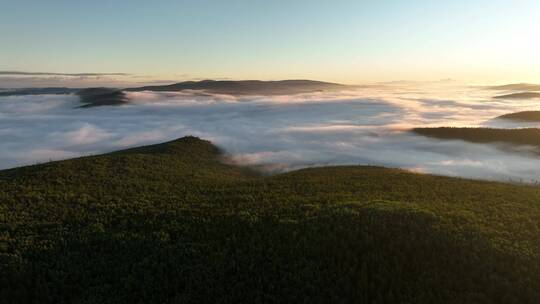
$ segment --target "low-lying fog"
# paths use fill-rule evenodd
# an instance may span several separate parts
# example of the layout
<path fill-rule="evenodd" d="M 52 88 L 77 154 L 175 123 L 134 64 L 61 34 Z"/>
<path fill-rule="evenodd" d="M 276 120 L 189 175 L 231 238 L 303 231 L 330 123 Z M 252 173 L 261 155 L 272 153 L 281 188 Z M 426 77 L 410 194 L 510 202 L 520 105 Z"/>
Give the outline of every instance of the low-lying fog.
<path fill-rule="evenodd" d="M 67 95 L 14 96 L 0 98 L 0 169 L 99 153 L 147 144 L 158 143 L 188 135 L 193 135 L 210 140 L 225 150 L 233 160 L 241 164 L 258 165 L 273 172 L 311 166 L 353 164 L 398 167 L 420 172 L 485 179 L 511 180 L 528 182 L 540 179 L 540 155 L 526 152 L 515 153 L 489 145 L 467 143 L 460 141 L 442 141 L 411 134 L 408 130 L 413 127 L 440 126 L 475 126 L 508 127 L 537 126 L 529 123 L 511 123 L 491 119 L 497 116 L 517 111 L 540 109 L 540 100 L 504 100 L 491 98 L 496 92 L 480 88 L 444 84 L 417 84 L 396 83 L 339 92 L 266 97 L 236 97 L 220 95 L 203 95 L 196 93 L 139 92 L 127 94 L 131 100 L 129 105 L 86 108 L 77 108 L 80 104 L 77 96 Z"/>

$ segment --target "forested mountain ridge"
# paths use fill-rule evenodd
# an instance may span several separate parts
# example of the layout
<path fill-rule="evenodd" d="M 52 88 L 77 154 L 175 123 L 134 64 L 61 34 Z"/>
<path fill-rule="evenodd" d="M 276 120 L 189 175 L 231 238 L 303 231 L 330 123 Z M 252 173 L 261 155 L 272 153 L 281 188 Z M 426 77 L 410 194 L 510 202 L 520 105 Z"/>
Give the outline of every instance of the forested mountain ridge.
<path fill-rule="evenodd" d="M 187 81 L 166 85 L 159 85 L 127 88 L 123 89 L 104 87 L 76 88 L 55 87 L 41 88 L 33 88 L 11 89 L 4 91 L 0 91 L 0 97 L 53 94 L 58 95 L 74 94 L 78 96 L 82 104 L 81 108 L 87 108 L 99 106 L 122 105 L 128 103 L 129 99 L 126 93 L 131 92 L 151 91 L 154 92 L 176 92 L 188 90 L 195 91 L 199 91 L 208 94 L 225 94 L 237 96 L 254 95 L 283 95 L 342 90 L 354 87 L 340 84 L 310 80 L 286 80 L 272 81 L 250 80 L 204 80 L 200 81 Z"/>
<path fill-rule="evenodd" d="M 201 90 L 209 93 L 239 95 L 283 95 L 314 92 L 325 90 L 342 90 L 349 87 L 341 84 L 310 80 L 286 80 L 272 81 L 250 80 L 242 80 L 238 81 L 232 80 L 203 80 L 201 81 L 187 81 L 169 85 L 147 86 L 136 88 L 129 88 L 125 91 L 171 91 L 194 90 Z"/>
<path fill-rule="evenodd" d="M 0 171 L 0 297 L 7 303 L 230 303 L 337 302 L 360 303 L 537 303 L 540 297 L 540 188 L 534 187 L 415 174 L 400 170 L 361 166 L 314 168 L 266 177 L 247 168 L 225 164 L 223 152 L 209 142 L 191 136 L 171 142 L 100 155 Z"/>

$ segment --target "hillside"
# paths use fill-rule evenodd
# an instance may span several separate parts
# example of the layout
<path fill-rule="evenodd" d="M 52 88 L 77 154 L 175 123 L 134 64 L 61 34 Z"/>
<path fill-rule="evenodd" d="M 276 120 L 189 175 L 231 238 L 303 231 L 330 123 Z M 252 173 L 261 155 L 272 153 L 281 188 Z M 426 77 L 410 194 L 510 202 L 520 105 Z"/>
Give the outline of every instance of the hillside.
<path fill-rule="evenodd" d="M 538 92 L 521 92 L 519 93 L 514 93 L 503 95 L 501 95 L 493 97 L 493 98 L 500 99 L 529 99 L 540 98 L 540 93 Z"/>
<path fill-rule="evenodd" d="M 7 96 L 39 95 L 48 94 L 55 94 L 59 95 L 72 94 L 78 95 L 82 104 L 81 108 L 85 108 L 109 105 L 121 105 L 129 102 L 125 92 L 151 91 L 175 91 L 192 90 L 203 91 L 210 94 L 247 95 L 283 95 L 345 89 L 349 86 L 333 83 L 308 80 L 294 80 L 264 81 L 254 80 L 234 81 L 230 80 L 224 81 L 204 80 L 202 81 L 189 81 L 177 83 L 169 85 L 150 86 L 122 89 L 108 88 L 104 87 L 79 89 L 75 88 L 54 87 L 42 88 L 32 88 L 9 90 L 0 92 L 0 97 Z"/>
<path fill-rule="evenodd" d="M 486 87 L 489 89 L 496 90 L 507 90 L 528 91 L 540 91 L 540 85 L 536 84 L 522 83 L 516 83 L 514 84 L 510 84 L 494 86 L 490 86 Z"/>
<path fill-rule="evenodd" d="M 438 139 L 455 140 L 461 140 L 476 143 L 482 143 L 505 144 L 509 146 L 533 146 L 540 149 L 540 129 L 536 128 L 505 129 L 493 128 L 472 128 L 464 127 L 460 128 L 454 127 L 437 127 L 435 128 L 414 128 L 412 131 L 417 134 Z"/>
<path fill-rule="evenodd" d="M 224 164 L 222 152 L 209 142 L 191 136 L 171 142 L 100 155 L 0 171 L 0 297 L 4 303 L 375 303 L 539 303 L 540 290 L 540 188 L 415 174 L 395 169 L 356 166 L 307 169 L 273 176 L 265 176 L 246 168 Z"/>
<path fill-rule="evenodd" d="M 64 87 L 48 87 L 44 88 L 30 88 L 14 89 L 10 90 L 0 91 L 0 97 L 11 96 L 36 95 L 52 94 L 59 95 L 70 94 L 75 93 L 81 90 L 81 89 L 68 88 Z"/>
<path fill-rule="evenodd" d="M 88 88 L 86 89 L 82 89 L 76 93 L 80 98 L 80 102 L 84 104 L 79 108 L 86 108 L 99 106 L 112 105 L 119 105 L 127 103 L 128 99 L 126 95 L 123 91 L 117 89 L 111 88 Z"/>
<path fill-rule="evenodd" d="M 502 115 L 496 118 L 500 119 L 504 119 L 518 121 L 539 122 L 540 122 L 540 111 L 521 111 L 523 112 L 519 112 Z"/>
<path fill-rule="evenodd" d="M 348 87 L 340 84 L 308 80 L 292 80 L 270 81 L 251 80 L 237 81 L 223 80 L 219 81 L 211 80 L 204 80 L 202 81 L 187 81 L 169 85 L 155 86 L 147 86 L 143 87 L 126 89 L 126 91 L 171 91 L 194 90 L 202 90 L 210 93 L 236 95 L 282 95 L 304 93 L 326 90 L 336 90 Z"/>

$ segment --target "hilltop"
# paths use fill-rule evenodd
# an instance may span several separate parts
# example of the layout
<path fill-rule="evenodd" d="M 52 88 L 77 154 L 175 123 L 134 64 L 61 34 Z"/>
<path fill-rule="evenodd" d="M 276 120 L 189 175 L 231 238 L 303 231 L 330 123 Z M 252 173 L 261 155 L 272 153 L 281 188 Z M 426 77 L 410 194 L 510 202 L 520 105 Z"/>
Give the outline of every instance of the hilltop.
<path fill-rule="evenodd" d="M 540 129 L 536 128 L 504 129 L 494 128 L 444 127 L 437 127 L 435 128 L 415 128 L 411 131 L 417 134 L 433 138 L 449 140 L 461 140 L 474 143 L 481 143 L 504 144 L 509 147 L 522 146 L 532 146 L 538 148 L 536 151 L 540 154 Z"/>
<path fill-rule="evenodd" d="M 59 87 L 47 87 L 45 88 L 33 88 L 11 89 L 6 89 L 0 92 L 0 97 L 11 96 L 36 95 L 41 95 L 50 94 L 59 95 L 76 93 L 82 89 Z"/>
<path fill-rule="evenodd" d="M 79 90 L 76 94 L 80 97 L 80 101 L 84 104 L 79 108 L 84 108 L 100 106 L 111 105 L 119 105 L 127 103 L 128 99 L 125 93 L 121 90 L 116 89 L 112 88 L 88 88 Z"/>
<path fill-rule="evenodd" d="M 61 87 L 41 88 L 32 88 L 11 90 L 0 92 L 0 96 L 12 96 L 31 95 L 54 94 L 58 95 L 65 94 L 75 94 L 79 96 L 83 108 L 108 105 L 121 105 L 129 102 L 125 92 L 154 91 L 166 91 L 175 92 L 187 90 L 191 90 L 200 91 L 211 94 L 225 94 L 238 96 L 247 95 L 283 95 L 307 93 L 313 92 L 346 89 L 348 86 L 340 84 L 309 80 L 289 80 L 271 81 L 249 80 L 238 81 L 226 80 L 221 81 L 209 80 L 201 81 L 188 81 L 167 85 L 138 87 L 134 88 L 119 89 L 111 88 L 65 88 Z"/>
<path fill-rule="evenodd" d="M 536 84 L 524 83 L 515 83 L 513 84 L 508 84 L 504 85 L 492 86 L 487 87 L 488 89 L 497 90 L 507 90 L 528 91 L 540 91 L 540 85 Z"/>
<path fill-rule="evenodd" d="M 508 92 L 505 94 L 492 97 L 498 99 L 527 99 L 540 98 L 540 90 L 540 85 L 536 84 L 524 83 L 516 83 L 512 84 L 484 87 L 487 89 L 493 90 L 508 91 L 514 91 L 512 92 Z"/>
<path fill-rule="evenodd" d="M 120 302 L 167 303 L 284 303 L 288 302 L 431 303 L 536 303 L 540 296 L 540 188 L 415 174 L 400 170 L 361 166 L 314 168 L 266 177 L 250 169 L 221 162 L 227 156 L 211 143 L 194 137 L 186 137 L 171 142 L 105 154 L 0 171 L 0 217 L 2 221 L 0 240 L 0 295 L 6 303 L 116 303 Z"/>
<path fill-rule="evenodd" d="M 503 95 L 501 95 L 493 97 L 493 98 L 500 99 L 529 99 L 540 98 L 540 93 L 538 92 L 521 92 L 519 93 L 514 93 Z"/>
<path fill-rule="evenodd" d="M 271 81 L 249 80 L 238 81 L 222 80 L 218 81 L 212 80 L 197 81 L 199 82 L 189 81 L 169 85 L 155 86 L 149 86 L 125 89 L 128 91 L 171 91 L 194 90 L 202 90 L 209 93 L 235 95 L 283 95 L 305 93 L 318 91 L 342 89 L 348 87 L 340 84 L 309 80 L 291 80 Z"/>
<path fill-rule="evenodd" d="M 524 111 L 520 112 L 517 112 L 503 115 L 496 117 L 499 119 L 504 119 L 518 121 L 536 122 L 540 122 L 540 111 Z"/>

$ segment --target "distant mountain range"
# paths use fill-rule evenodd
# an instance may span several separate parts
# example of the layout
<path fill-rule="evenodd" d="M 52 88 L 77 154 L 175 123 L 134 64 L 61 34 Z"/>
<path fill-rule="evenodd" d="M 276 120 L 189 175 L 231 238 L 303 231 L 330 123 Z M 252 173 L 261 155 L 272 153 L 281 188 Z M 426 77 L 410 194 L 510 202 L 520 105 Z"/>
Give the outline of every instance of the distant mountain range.
<path fill-rule="evenodd" d="M 54 95 L 61 94 L 69 94 L 76 93 L 81 90 L 76 88 L 56 87 L 48 87 L 44 88 L 29 88 L 15 89 L 9 90 L 11 89 L 6 89 L 0 92 L 0 97 L 7 96 L 35 95 L 56 94 Z"/>
<path fill-rule="evenodd" d="M 151 86 L 147 86 L 123 89 L 107 88 L 88 88 L 84 89 L 76 88 L 52 87 L 48 88 L 28 88 L 4 91 L 0 92 L 0 96 L 40 95 L 45 94 L 76 94 L 80 96 L 84 107 L 88 107 L 108 105 L 117 105 L 124 104 L 128 102 L 125 92 L 156 91 L 154 92 L 170 91 L 174 92 L 188 90 L 193 90 L 202 91 L 213 94 L 223 94 L 239 96 L 244 95 L 285 95 L 306 93 L 322 91 L 340 90 L 349 87 L 341 84 L 309 80 L 291 80 L 271 81 L 249 80 L 238 81 L 226 80 L 219 81 L 211 80 L 205 80 L 201 81 L 187 81 L 169 85 Z"/>
<path fill-rule="evenodd" d="M 249 80 L 239 81 L 227 81 L 204 80 L 199 82 L 189 81 L 169 85 L 153 86 L 147 86 L 143 87 L 126 89 L 126 91 L 172 91 L 195 90 L 202 90 L 210 93 L 234 95 L 280 95 L 306 93 L 320 91 L 342 89 L 347 86 L 340 84 L 308 80 L 292 80 L 270 81 Z"/>

